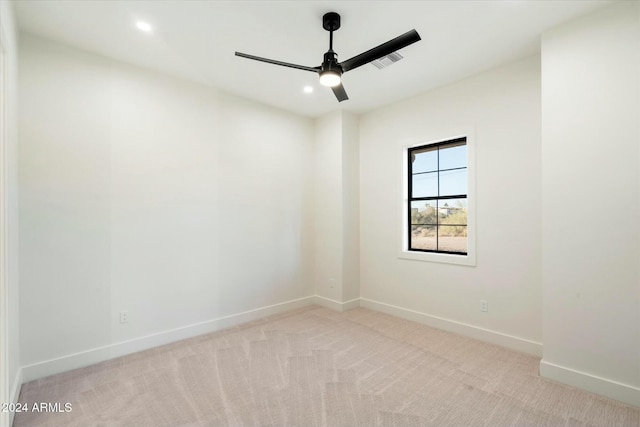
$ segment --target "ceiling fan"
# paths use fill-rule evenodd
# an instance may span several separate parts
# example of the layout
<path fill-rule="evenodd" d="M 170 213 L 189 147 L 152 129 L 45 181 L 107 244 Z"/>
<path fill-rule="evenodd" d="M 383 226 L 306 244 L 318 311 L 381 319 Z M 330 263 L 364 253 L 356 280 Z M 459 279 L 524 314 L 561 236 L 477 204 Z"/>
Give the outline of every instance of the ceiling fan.
<path fill-rule="evenodd" d="M 318 73 L 320 83 L 331 88 L 339 102 L 349 99 L 341 81 L 342 74 L 346 72 L 381 58 L 422 39 L 415 29 L 409 31 L 397 37 L 367 51 L 353 57 L 342 62 L 338 62 L 337 55 L 333 49 L 333 32 L 340 28 L 340 15 L 335 12 L 329 12 L 324 15 L 322 20 L 324 29 L 330 32 L 329 49 L 324 55 L 324 59 L 321 65 L 316 67 L 311 67 L 284 62 L 260 57 L 239 52 L 235 52 L 235 55 L 246 58 L 282 66 Z"/>

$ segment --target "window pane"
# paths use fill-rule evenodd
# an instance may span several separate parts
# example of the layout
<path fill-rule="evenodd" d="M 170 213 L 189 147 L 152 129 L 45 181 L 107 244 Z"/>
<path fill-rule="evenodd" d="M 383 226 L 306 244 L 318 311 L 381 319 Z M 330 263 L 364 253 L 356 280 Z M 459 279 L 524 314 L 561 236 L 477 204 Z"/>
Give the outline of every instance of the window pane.
<path fill-rule="evenodd" d="M 467 163 L 467 149 L 466 145 L 461 145 L 445 147 L 441 147 L 439 151 L 439 170 L 466 167 Z"/>
<path fill-rule="evenodd" d="M 442 171 L 440 173 L 439 191 L 440 190 L 439 196 L 462 195 L 467 195 L 467 169 L 458 169 L 456 170 Z"/>
<path fill-rule="evenodd" d="M 438 172 L 433 172 L 431 173 L 425 173 L 412 176 L 412 198 L 421 197 L 438 197 Z"/>
<path fill-rule="evenodd" d="M 437 201 L 433 200 L 434 201 L 415 201 L 411 202 L 411 224 L 430 224 L 435 225 L 437 222 L 437 218 L 436 214 L 437 208 Z"/>
<path fill-rule="evenodd" d="M 460 225 L 467 226 L 467 220 L 468 204 L 467 199 L 446 199 L 438 201 L 439 224 L 448 225 Z"/>
<path fill-rule="evenodd" d="M 430 147 L 424 149 L 411 151 L 412 161 L 412 173 L 427 172 L 436 171 L 438 168 L 438 151 L 436 147 Z"/>
<path fill-rule="evenodd" d="M 457 138 L 445 142 L 409 149 L 410 160 L 409 193 L 409 250 L 417 250 L 463 254 L 467 254 L 468 203 L 466 197 L 468 190 L 467 152 L 466 138 Z"/>
<path fill-rule="evenodd" d="M 437 250 L 436 231 L 436 226 L 415 226 L 415 225 L 410 228 L 412 229 L 411 236 L 410 249 L 433 250 L 433 251 Z"/>
<path fill-rule="evenodd" d="M 467 252 L 467 226 L 452 226 L 442 225 L 438 227 L 438 251 L 457 252 Z"/>

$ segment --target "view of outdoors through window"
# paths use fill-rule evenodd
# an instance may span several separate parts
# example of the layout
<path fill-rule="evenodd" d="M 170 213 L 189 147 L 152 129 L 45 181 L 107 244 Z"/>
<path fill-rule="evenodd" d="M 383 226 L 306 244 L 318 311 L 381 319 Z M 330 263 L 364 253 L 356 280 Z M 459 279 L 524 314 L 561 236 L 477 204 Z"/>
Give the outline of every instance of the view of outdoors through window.
<path fill-rule="evenodd" d="M 467 254 L 467 155 L 466 138 L 460 138 L 451 141 L 409 149 L 409 211 L 410 217 L 409 250 L 463 254 Z"/>

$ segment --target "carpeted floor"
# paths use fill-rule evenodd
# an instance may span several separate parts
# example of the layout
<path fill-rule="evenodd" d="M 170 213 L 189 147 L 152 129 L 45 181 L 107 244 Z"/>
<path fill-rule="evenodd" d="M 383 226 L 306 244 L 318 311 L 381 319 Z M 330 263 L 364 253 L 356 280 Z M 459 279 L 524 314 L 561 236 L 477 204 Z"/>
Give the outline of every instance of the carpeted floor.
<path fill-rule="evenodd" d="M 31 405 L 35 402 L 61 403 L 62 412 L 24 413 L 15 415 L 14 427 L 39 426 L 154 426 L 443 426 L 613 426 L 640 427 L 640 409 L 543 379 L 538 376 L 539 359 L 534 357 L 366 309 L 355 309 L 341 314 L 315 305 L 221 331 L 28 383 L 22 387 L 20 401 Z M 64 412 L 64 403 L 71 403 L 72 411 Z"/>

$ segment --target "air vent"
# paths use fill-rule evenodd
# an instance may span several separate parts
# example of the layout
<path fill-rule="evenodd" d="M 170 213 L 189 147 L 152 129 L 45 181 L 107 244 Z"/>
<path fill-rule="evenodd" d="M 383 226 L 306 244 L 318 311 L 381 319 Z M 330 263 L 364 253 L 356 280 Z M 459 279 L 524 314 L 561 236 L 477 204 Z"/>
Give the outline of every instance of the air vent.
<path fill-rule="evenodd" d="M 385 68 L 402 59 L 404 57 L 397 52 L 393 52 L 389 54 L 371 62 L 373 65 L 379 69 Z"/>

